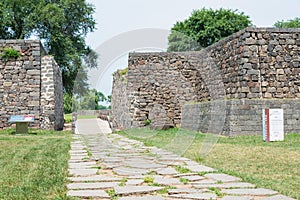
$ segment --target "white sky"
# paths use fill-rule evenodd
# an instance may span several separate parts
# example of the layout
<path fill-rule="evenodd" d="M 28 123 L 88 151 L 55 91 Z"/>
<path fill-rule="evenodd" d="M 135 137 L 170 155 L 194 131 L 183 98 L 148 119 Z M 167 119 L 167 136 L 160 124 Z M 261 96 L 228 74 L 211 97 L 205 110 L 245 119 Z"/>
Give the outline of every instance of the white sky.
<path fill-rule="evenodd" d="M 300 16 L 300 0 L 87 0 L 87 2 L 94 4 L 96 8 L 95 18 L 97 23 L 97 29 L 95 32 L 88 34 L 87 40 L 87 44 L 97 51 L 101 48 L 101 52 L 107 52 L 112 50 L 110 54 L 117 57 L 113 58 L 109 57 L 110 61 L 108 65 L 102 67 L 100 62 L 98 67 L 104 69 L 100 72 L 95 70 L 90 73 L 91 79 L 91 86 L 96 88 L 107 95 L 111 93 L 112 72 L 118 69 L 127 67 L 127 52 L 117 51 L 113 52 L 114 49 L 128 45 L 121 41 L 119 46 L 117 42 L 118 36 L 122 36 L 128 32 L 140 29 L 148 28 L 165 30 L 169 30 L 177 21 L 181 21 L 189 17 L 192 11 L 203 8 L 203 7 L 217 9 L 222 8 L 237 9 L 249 16 L 255 26 L 260 27 L 271 27 L 277 20 L 284 20 L 293 19 Z M 133 34 L 126 39 L 134 43 Z M 134 51 L 135 49 L 129 45 L 126 51 Z M 101 58 L 105 59 L 106 55 L 99 55 L 101 63 Z M 152 34 L 148 32 L 147 38 Z M 150 47 L 157 47 L 156 44 Z M 111 49 L 104 49 L 111 47 Z"/>

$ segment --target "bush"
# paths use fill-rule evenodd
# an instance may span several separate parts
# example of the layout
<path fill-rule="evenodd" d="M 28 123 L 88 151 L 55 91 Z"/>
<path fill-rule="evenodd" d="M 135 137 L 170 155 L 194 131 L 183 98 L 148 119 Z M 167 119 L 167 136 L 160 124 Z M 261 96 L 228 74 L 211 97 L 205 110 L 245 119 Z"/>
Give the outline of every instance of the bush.
<path fill-rule="evenodd" d="M 21 56 L 20 52 L 16 50 L 11 47 L 4 47 L 3 50 L 1 57 L 4 61 L 9 61 L 7 60 L 14 58 L 12 59 L 17 59 L 21 57 Z"/>

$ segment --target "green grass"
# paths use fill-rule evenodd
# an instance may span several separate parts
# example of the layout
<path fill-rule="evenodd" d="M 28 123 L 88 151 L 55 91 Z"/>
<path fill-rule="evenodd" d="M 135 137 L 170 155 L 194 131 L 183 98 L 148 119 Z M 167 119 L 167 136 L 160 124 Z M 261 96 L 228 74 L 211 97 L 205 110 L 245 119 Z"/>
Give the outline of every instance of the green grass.
<path fill-rule="evenodd" d="M 7 129 L 9 130 L 0 131 L 0 144 L 1 148 L 0 153 L 0 199 L 12 200 L 31 199 L 41 200 L 46 199 L 71 199 L 66 196 L 67 189 L 65 185 L 67 181 L 68 170 L 68 161 L 69 157 L 68 152 L 70 148 L 71 132 L 58 132 L 50 131 L 30 130 L 30 134 L 18 135 L 12 135 L 15 131 L 12 129 Z"/>
<path fill-rule="evenodd" d="M 78 115 L 77 118 L 80 119 L 93 119 L 98 117 L 95 115 Z M 66 123 L 71 123 L 72 121 L 72 115 L 71 113 L 69 114 L 64 114 L 64 119 Z"/>
<path fill-rule="evenodd" d="M 65 123 L 71 123 L 72 121 L 72 114 L 71 113 L 69 114 L 64 114 L 64 117 Z"/>
<path fill-rule="evenodd" d="M 285 195 L 300 199 L 300 138 L 300 134 L 289 134 L 285 136 L 285 142 L 273 142 L 267 143 L 262 141 L 262 136 L 250 136 L 228 137 L 218 136 L 216 143 L 206 156 L 198 154 L 202 145 L 206 135 L 194 132 L 177 129 L 172 129 L 165 131 L 161 131 L 146 129 L 136 129 L 119 132 L 117 133 L 143 142 L 149 146 L 155 146 L 169 150 L 202 163 L 216 169 L 220 172 L 226 173 L 240 177 L 245 181 L 250 182 L 258 186 L 275 190 Z M 210 137 L 214 139 L 215 135 Z M 190 143 L 186 141 L 190 141 L 193 139 Z M 171 141 L 178 141 L 172 143 Z"/>
<path fill-rule="evenodd" d="M 95 115 L 79 115 L 78 114 L 77 119 L 93 119 L 98 117 Z"/>

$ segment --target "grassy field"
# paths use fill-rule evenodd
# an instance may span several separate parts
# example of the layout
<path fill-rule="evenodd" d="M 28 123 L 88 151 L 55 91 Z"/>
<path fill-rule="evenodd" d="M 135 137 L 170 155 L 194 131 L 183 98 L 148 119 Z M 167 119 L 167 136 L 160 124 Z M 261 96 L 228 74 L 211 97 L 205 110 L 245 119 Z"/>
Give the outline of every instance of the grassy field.
<path fill-rule="evenodd" d="M 13 135 L 14 130 L 9 129 L 4 131 L 0 131 L 0 144 L 1 148 L 0 155 L 0 199 L 13 200 L 36 199 L 67 199 L 66 194 L 67 189 L 65 185 L 67 181 L 68 167 L 68 162 L 69 157 L 68 153 L 70 146 L 71 136 L 71 132 L 56 132 L 48 131 L 30 130 L 30 134 L 24 135 Z"/>
<path fill-rule="evenodd" d="M 250 182 L 258 186 L 275 190 L 285 195 L 300 199 L 300 134 L 290 134 L 286 136 L 284 142 L 274 142 L 266 143 L 262 141 L 262 136 L 250 136 L 226 137 L 211 135 L 200 134 L 195 132 L 176 129 L 172 129 L 165 131 L 157 131 L 146 129 L 137 129 L 118 132 L 120 134 L 141 141 L 150 146 L 155 146 L 169 150 L 171 150 L 176 153 L 183 153 L 183 156 L 193 159 L 201 163 L 214 168 L 221 172 L 223 172 L 240 177 L 245 181 Z M 215 139 L 217 142 L 209 152 L 204 157 L 199 151 L 207 138 L 214 143 Z"/>

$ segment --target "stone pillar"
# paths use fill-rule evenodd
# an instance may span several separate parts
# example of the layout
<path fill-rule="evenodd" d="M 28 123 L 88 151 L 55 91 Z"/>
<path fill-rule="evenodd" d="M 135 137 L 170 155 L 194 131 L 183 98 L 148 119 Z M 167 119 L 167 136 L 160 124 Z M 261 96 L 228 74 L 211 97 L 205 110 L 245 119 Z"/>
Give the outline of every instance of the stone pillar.
<path fill-rule="evenodd" d="M 61 72 L 59 68 L 54 59 L 50 56 L 44 56 L 42 59 L 42 63 L 41 76 L 42 80 L 41 87 L 41 128 L 49 130 L 62 130 L 64 125 L 63 110 L 63 98 L 62 77 Z"/>

